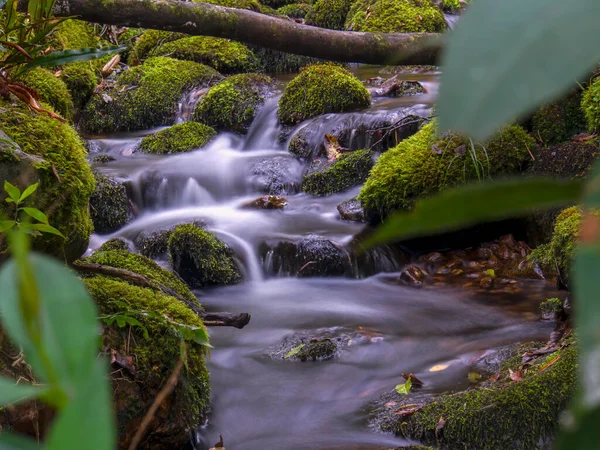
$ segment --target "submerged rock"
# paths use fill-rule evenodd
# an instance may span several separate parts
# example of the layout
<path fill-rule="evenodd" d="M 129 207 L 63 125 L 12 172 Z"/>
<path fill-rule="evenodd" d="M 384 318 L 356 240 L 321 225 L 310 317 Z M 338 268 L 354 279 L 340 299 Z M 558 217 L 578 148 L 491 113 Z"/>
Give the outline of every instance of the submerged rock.
<path fill-rule="evenodd" d="M 113 178 L 105 176 L 99 173 L 95 173 L 96 183 L 96 188 L 90 199 L 90 203 L 91 217 L 94 224 L 95 231 L 99 233 L 107 233 L 115 231 L 128 223 L 133 219 L 134 215 L 133 209 L 129 200 L 126 187 L 124 183 Z"/>
<path fill-rule="evenodd" d="M 373 165 L 373 152 L 366 150 L 361 150 L 342 155 L 331 163 L 321 159 L 316 160 L 312 163 L 308 173 L 304 178 L 302 185 L 303 191 L 313 195 L 328 195 L 346 190 L 352 187 L 357 186 L 365 182 Z"/>
<path fill-rule="evenodd" d="M 182 61 L 165 57 L 154 57 L 145 61 L 143 65 L 133 67 L 121 74 L 112 87 L 94 95 L 81 114 L 80 126 L 88 133 L 145 129 L 162 125 L 172 125 L 176 116 L 179 102 L 187 90 L 196 87 L 207 87 L 220 80 L 222 76 L 210 67 L 190 61 Z"/>
<path fill-rule="evenodd" d="M 366 222 L 366 218 L 364 209 L 360 201 L 355 197 L 351 199 L 346 200 L 337 206 L 337 209 L 340 215 L 341 219 L 345 220 L 362 222 Z"/>
<path fill-rule="evenodd" d="M 440 32 L 446 30 L 446 22 L 440 9 L 430 1 L 416 0 L 355 0 L 347 15 L 346 28 L 354 31 L 391 33 L 400 32 Z"/>
<path fill-rule="evenodd" d="M 212 128 L 206 125 L 196 122 L 185 122 L 157 132 L 143 138 L 139 146 L 139 150 L 146 153 L 161 154 L 181 153 L 190 151 L 204 146 L 216 136 L 216 131 Z"/>
<path fill-rule="evenodd" d="M 214 86 L 203 96 L 194 109 L 193 117 L 195 121 L 205 123 L 219 130 L 228 130 L 243 134 L 247 132 L 254 118 L 265 101 L 273 93 L 274 81 L 266 75 L 252 74 L 241 74 L 227 78 Z"/>
<path fill-rule="evenodd" d="M 233 251 L 223 242 L 212 234 L 194 225 L 179 225 L 173 230 L 168 242 L 169 259 L 175 272 L 192 288 L 203 288 L 213 286 L 234 284 L 242 280 L 238 267 L 233 257 Z"/>
<path fill-rule="evenodd" d="M 278 117 L 282 123 L 292 125 L 307 119 L 324 113 L 349 111 L 369 107 L 371 100 L 369 92 L 355 76 L 341 66 L 329 63 L 324 64 L 317 64 L 304 68 L 301 73 L 288 83 L 279 102 Z"/>
<path fill-rule="evenodd" d="M 271 195 L 266 196 L 262 196 L 255 200 L 245 203 L 240 207 L 244 208 L 257 209 L 269 210 L 276 209 L 283 209 L 287 204 L 287 200 L 283 197 Z"/>

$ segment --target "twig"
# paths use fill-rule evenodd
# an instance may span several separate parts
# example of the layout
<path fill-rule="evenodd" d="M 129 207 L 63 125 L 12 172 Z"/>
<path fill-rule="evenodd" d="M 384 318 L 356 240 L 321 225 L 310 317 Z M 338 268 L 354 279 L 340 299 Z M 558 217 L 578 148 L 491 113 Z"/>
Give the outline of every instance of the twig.
<path fill-rule="evenodd" d="M 178 383 L 179 375 L 183 367 L 184 363 L 183 359 L 180 357 L 175 368 L 168 379 L 166 383 L 156 397 L 143 419 L 133 438 L 128 450 L 135 450 L 141 441 L 154 415 L 161 404 L 172 392 Z"/>
<path fill-rule="evenodd" d="M 406 116 L 398 120 L 388 127 L 380 128 L 382 129 L 367 130 L 367 132 L 373 132 L 377 131 L 386 130 L 382 137 L 370 146 L 369 149 L 373 148 L 387 138 L 391 132 L 396 132 L 396 142 L 397 140 L 397 130 L 402 126 L 410 125 L 416 123 L 421 123 L 426 122 L 431 120 L 431 118 L 423 118 L 413 119 L 404 123 L 405 120 L 415 116 Z"/>

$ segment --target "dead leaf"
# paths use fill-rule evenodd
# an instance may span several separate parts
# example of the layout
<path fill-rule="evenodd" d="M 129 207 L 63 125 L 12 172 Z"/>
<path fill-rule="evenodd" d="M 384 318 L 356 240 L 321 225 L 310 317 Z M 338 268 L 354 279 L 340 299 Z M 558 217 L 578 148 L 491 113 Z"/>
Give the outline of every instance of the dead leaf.
<path fill-rule="evenodd" d="M 324 138 L 325 142 L 324 144 L 328 160 L 329 162 L 333 161 L 341 156 L 341 147 L 336 137 L 330 134 L 325 134 Z"/>
<path fill-rule="evenodd" d="M 560 359 L 560 355 L 556 355 L 554 358 L 547 363 L 542 366 L 538 371 L 538 373 L 540 373 L 545 370 L 549 367 L 553 365 L 555 363 Z"/>
<path fill-rule="evenodd" d="M 407 404 L 409 405 L 404 405 L 396 410 L 393 415 L 397 415 L 403 417 L 409 416 L 413 414 L 421 409 L 421 406 L 420 406 L 416 404 Z"/>
<path fill-rule="evenodd" d="M 132 356 L 122 355 L 115 350 L 116 349 L 111 349 L 111 356 L 110 363 L 115 365 L 128 371 L 132 375 L 136 375 L 136 369 L 134 365 L 134 361 Z"/>
<path fill-rule="evenodd" d="M 218 448 L 224 450 L 225 450 L 223 438 L 221 434 L 220 433 L 220 438 L 219 442 L 215 444 L 213 448 L 209 449 L 211 450 L 214 450 Z"/>
<path fill-rule="evenodd" d="M 434 144 L 431 148 L 431 151 L 439 155 L 441 155 L 443 152 L 438 146 Z"/>
<path fill-rule="evenodd" d="M 514 371 L 513 372 L 510 368 L 509 370 L 509 373 L 511 380 L 515 382 L 519 382 L 523 380 L 524 377 L 521 371 L 520 370 Z"/>
<path fill-rule="evenodd" d="M 421 387 L 425 384 L 422 381 L 417 378 L 414 374 L 410 373 L 409 374 L 401 373 L 401 375 L 404 379 L 408 381 L 410 379 L 414 387 Z"/>
<path fill-rule="evenodd" d="M 440 416 L 439 420 L 435 428 L 435 432 L 436 440 L 438 439 L 438 435 L 443 429 L 447 421 L 447 420 L 442 417 L 444 416 Z"/>
<path fill-rule="evenodd" d="M 396 406 L 398 402 L 392 401 L 391 401 L 387 403 L 383 406 L 387 407 L 391 407 Z"/>
<path fill-rule="evenodd" d="M 449 364 L 440 364 L 432 366 L 429 370 L 429 372 L 437 372 L 442 371 L 446 369 L 451 365 Z"/>
<path fill-rule="evenodd" d="M 464 156 L 466 154 L 467 150 L 467 146 L 464 144 L 462 144 L 454 149 L 454 153 L 460 156 Z"/>
<path fill-rule="evenodd" d="M 586 133 L 584 132 L 571 137 L 571 141 L 578 142 L 585 142 L 593 139 L 597 137 L 599 135 L 597 134 L 592 134 Z"/>

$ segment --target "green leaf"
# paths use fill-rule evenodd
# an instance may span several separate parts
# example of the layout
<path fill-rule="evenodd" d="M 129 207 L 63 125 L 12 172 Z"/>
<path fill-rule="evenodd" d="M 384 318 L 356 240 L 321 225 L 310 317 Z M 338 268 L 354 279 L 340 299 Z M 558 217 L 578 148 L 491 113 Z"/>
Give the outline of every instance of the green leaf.
<path fill-rule="evenodd" d="M 32 385 L 24 383 L 16 384 L 14 380 L 0 375 L 0 406 L 4 406 L 32 398 L 38 397 L 44 393 L 46 389 L 45 387 L 41 386 Z"/>
<path fill-rule="evenodd" d="M 6 180 L 5 179 L 4 185 L 4 189 L 5 191 L 12 200 L 16 203 L 18 202 L 21 195 L 21 193 L 19 189 Z"/>
<path fill-rule="evenodd" d="M 49 225 L 42 223 L 38 224 L 23 224 L 23 228 L 52 234 L 57 235 L 64 238 L 64 236 L 60 231 L 53 227 Z"/>
<path fill-rule="evenodd" d="M 84 449 L 89 450 L 114 450 L 117 446 L 113 412 L 112 396 L 107 377 L 108 367 L 103 358 L 97 360 L 92 358 L 93 367 L 87 378 L 78 384 L 76 394 L 54 422 L 46 442 L 47 450 L 61 450 L 77 448 L 85 441 Z"/>
<path fill-rule="evenodd" d="M 593 0 L 477 0 L 470 6 L 449 37 L 444 54 L 438 107 L 441 131 L 451 129 L 483 140 L 505 124 L 573 86 L 576 79 L 586 75 L 600 59 L 600 26 L 600 2 Z"/>
<path fill-rule="evenodd" d="M 19 73 L 19 74 L 37 67 L 57 66 L 71 63 L 99 58 L 106 55 L 122 52 L 128 47 L 124 46 L 110 46 L 99 49 L 93 48 L 88 48 L 77 50 L 69 50 L 52 52 L 46 55 L 38 57 L 28 63 Z"/>
<path fill-rule="evenodd" d="M 479 223 L 527 214 L 534 209 L 542 209 L 576 202 L 580 197 L 582 186 L 580 182 L 557 180 L 542 178 L 519 178 L 496 182 L 471 184 L 447 190 L 433 197 L 418 200 L 412 212 L 400 212 L 393 215 L 376 230 L 375 234 L 366 240 L 362 245 L 367 247 L 404 238 L 427 235 L 454 230 Z"/>
<path fill-rule="evenodd" d="M 487 275 L 493 278 L 497 277 L 496 276 L 494 269 L 487 269 L 485 272 Z"/>
<path fill-rule="evenodd" d="M 18 202 L 22 202 L 36 191 L 39 185 L 39 183 L 34 183 L 27 187 L 25 190 L 21 195 Z"/>
<path fill-rule="evenodd" d="M 26 213 L 26 214 L 44 224 L 48 225 L 48 219 L 46 215 L 41 211 L 36 208 L 28 207 L 24 207 L 20 209 Z"/>
<path fill-rule="evenodd" d="M 287 359 L 292 357 L 299 353 L 305 346 L 305 344 L 301 344 L 293 348 L 285 355 L 285 359 Z"/>
<path fill-rule="evenodd" d="M 36 288 L 32 295 L 37 295 L 36 309 L 27 312 L 31 324 L 32 319 L 43 349 L 37 345 L 30 326 L 25 321 L 21 301 L 17 272 L 18 266 L 14 260 L 7 261 L 0 269 L 0 286 L 2 286 L 2 302 L 0 302 L 0 315 L 3 327 L 14 343 L 22 347 L 28 361 L 39 379 L 62 387 L 63 392 L 72 392 L 74 386 L 87 378 L 95 363 L 97 351 L 96 347 L 98 328 L 96 307 L 82 282 L 61 263 L 43 255 L 31 254 L 27 258 L 32 269 L 27 284 Z"/>
<path fill-rule="evenodd" d="M 12 220 L 4 220 L 0 221 L 0 233 L 4 232 L 12 228 L 16 225 L 16 222 Z"/>
<path fill-rule="evenodd" d="M 0 450 L 40 450 L 39 444 L 33 439 L 20 434 L 16 434 L 5 431 L 0 435 Z"/>
<path fill-rule="evenodd" d="M 209 336 L 206 330 L 206 329 L 199 327 L 192 327 L 193 333 L 193 335 L 192 340 L 197 344 L 209 347 L 212 347 L 209 343 Z"/>
<path fill-rule="evenodd" d="M 407 395 L 410 391 L 412 386 L 412 382 L 410 378 L 403 384 L 399 384 L 395 386 L 395 389 L 397 393 L 403 395 Z"/>
<path fill-rule="evenodd" d="M 127 324 L 127 323 L 124 316 L 120 315 L 115 317 L 116 321 L 118 327 L 121 328 L 125 327 Z"/>

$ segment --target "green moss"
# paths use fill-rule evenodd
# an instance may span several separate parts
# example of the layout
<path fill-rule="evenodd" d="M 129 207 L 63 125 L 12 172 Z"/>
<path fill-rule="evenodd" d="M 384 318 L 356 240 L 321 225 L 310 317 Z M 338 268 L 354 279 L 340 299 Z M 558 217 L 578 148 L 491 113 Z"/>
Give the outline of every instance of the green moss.
<path fill-rule="evenodd" d="M 324 113 L 349 111 L 369 107 L 371 99 L 369 92 L 357 78 L 344 68 L 330 63 L 318 64 L 307 67 L 287 85 L 279 103 L 278 117 L 283 124 L 295 124 L 307 119 Z"/>
<path fill-rule="evenodd" d="M 142 314 L 134 315 L 148 331 L 148 339 L 145 338 L 140 327 L 118 329 L 114 324 L 109 332 L 105 331 L 103 345 L 134 357 L 136 373 L 136 383 L 141 389 L 129 398 L 119 399 L 118 406 L 124 409 L 119 413 L 140 421 L 153 397 L 168 378 L 180 357 L 180 340 L 162 320 Z M 199 327 L 203 326 L 201 319 L 188 308 L 176 299 L 151 289 L 143 288 L 100 276 L 83 280 L 103 315 L 119 314 L 128 311 L 151 311 L 168 317 L 176 322 Z M 175 389 L 175 397 L 167 412 L 169 425 L 183 423 L 188 430 L 200 425 L 209 405 L 210 388 L 208 372 L 205 365 L 205 348 L 193 344 L 188 346 L 186 369 L 182 371 L 179 381 Z"/>
<path fill-rule="evenodd" d="M 273 81 L 269 76 L 254 74 L 240 74 L 228 78 L 213 86 L 197 105 L 194 111 L 194 120 L 210 125 L 219 130 L 229 130 L 240 133 L 246 133 L 249 127 L 273 85 Z"/>
<path fill-rule="evenodd" d="M 429 196 L 446 188 L 480 178 L 484 179 L 494 176 L 517 172 L 528 156 L 528 147 L 533 147 L 534 141 L 520 126 L 510 126 L 484 144 L 475 143 L 471 146 L 471 141 L 461 136 L 450 134 L 439 136 L 436 131 L 437 122 L 433 121 L 425 126 L 417 133 L 382 155 L 373 169 L 359 195 L 359 199 L 368 211 L 383 218 L 394 210 L 410 208 L 418 198 Z M 473 163 L 472 153 L 476 154 L 477 166 Z"/>
<path fill-rule="evenodd" d="M 74 114 L 74 108 L 73 101 L 65 83 L 48 70 L 40 68 L 36 68 L 25 73 L 18 81 L 38 92 L 42 101 L 51 105 L 56 112 L 66 119 L 71 119 Z"/>
<path fill-rule="evenodd" d="M 59 229 L 67 238 L 66 242 L 56 236 L 46 234 L 34 240 L 34 246 L 39 250 L 65 257 L 69 260 L 79 257 L 85 250 L 93 228 L 89 213 L 88 202 L 94 190 L 95 182 L 92 172 L 86 159 L 87 152 L 82 141 L 73 127 L 42 114 L 34 113 L 19 102 L 15 107 L 0 98 L 0 110 L 5 110 L 0 115 L 0 128 L 21 147 L 24 152 L 42 157 L 46 161 L 36 167 L 40 175 L 40 186 L 35 195 L 35 206 L 46 213 L 49 217 L 50 224 Z"/>
<path fill-rule="evenodd" d="M 550 319 L 554 319 L 557 314 L 563 311 L 563 303 L 560 299 L 555 297 L 556 298 L 549 298 L 540 304 L 540 310 L 543 317 Z"/>
<path fill-rule="evenodd" d="M 586 89 L 583 94 L 581 106 L 586 118 L 587 122 L 588 131 L 593 132 L 600 130 L 600 78 L 596 78 Z"/>
<path fill-rule="evenodd" d="M 94 31 L 94 26 L 81 20 L 69 19 L 57 26 L 51 37 L 51 44 L 59 50 L 74 49 L 93 48 L 98 46 L 99 42 L 99 39 Z"/>
<path fill-rule="evenodd" d="M 285 6 L 297 4 L 297 0 L 263 0 L 262 3 L 267 6 L 274 8 L 279 12 L 279 9 L 284 8 Z M 312 3 L 312 0 L 305 2 L 308 3 Z"/>
<path fill-rule="evenodd" d="M 194 225 L 185 224 L 177 226 L 173 231 L 168 241 L 169 258 L 175 271 L 193 288 L 203 288 L 208 286 L 233 284 L 241 281 L 241 276 L 232 256 L 232 252 L 230 248 L 212 234 Z"/>
<path fill-rule="evenodd" d="M 165 57 L 148 58 L 142 66 L 133 67 L 121 75 L 113 88 L 93 97 L 82 112 L 80 126 L 88 132 L 112 131 L 145 129 L 155 126 L 172 124 L 177 112 L 177 106 L 185 91 L 194 87 L 207 86 L 222 77 L 213 69 L 191 61 L 181 61 Z"/>
<path fill-rule="evenodd" d="M 144 137 L 140 143 L 139 150 L 146 153 L 163 154 L 178 153 L 187 152 L 201 147 L 205 145 L 216 136 L 216 131 L 212 128 L 206 125 L 196 122 L 186 122 L 184 123 L 175 125 L 167 129 L 159 131 L 151 135 Z"/>
<path fill-rule="evenodd" d="M 330 339 L 321 339 L 319 340 L 315 339 L 302 347 L 295 356 L 298 359 L 302 361 L 312 360 L 313 361 L 317 361 L 330 359 L 334 357 L 338 350 L 337 344 Z"/>
<path fill-rule="evenodd" d="M 243 44 L 225 39 L 201 36 L 192 36 L 163 44 L 159 47 L 150 52 L 150 56 L 168 56 L 176 59 L 193 61 L 210 66 L 222 73 L 237 73 L 251 71 L 257 67 L 257 59 L 251 50 Z"/>
<path fill-rule="evenodd" d="M 89 259 L 90 262 L 127 270 L 137 273 L 145 277 L 150 281 L 155 283 L 159 283 L 177 292 L 183 298 L 192 304 L 197 304 L 198 302 L 196 298 L 185 284 L 174 274 L 161 267 L 156 263 L 150 259 L 144 256 L 120 250 L 114 250 L 110 251 L 99 251 L 94 253 Z M 187 308 L 184 304 L 182 308 Z"/>
<path fill-rule="evenodd" d="M 442 7 L 444 11 L 449 12 L 454 12 L 458 11 L 461 7 L 461 4 L 459 0 L 443 0 L 442 3 Z"/>
<path fill-rule="evenodd" d="M 166 31 L 154 30 L 147 30 L 138 38 L 129 54 L 128 64 L 133 65 L 140 65 L 156 47 L 157 48 L 166 43 L 187 37 L 187 35 L 182 33 L 175 33 Z"/>
<path fill-rule="evenodd" d="M 117 250 L 118 251 L 129 251 L 129 244 L 122 239 L 118 238 L 111 238 L 105 242 L 99 247 L 98 251 L 101 252 Z"/>
<path fill-rule="evenodd" d="M 327 195 L 344 191 L 354 186 L 361 184 L 366 180 L 373 165 L 373 152 L 366 150 L 360 150 L 347 154 L 343 154 L 328 167 L 323 170 L 318 170 L 306 176 L 303 181 L 302 186 L 303 191 L 313 195 Z"/>
<path fill-rule="evenodd" d="M 544 145 L 550 145 L 569 140 L 572 136 L 582 132 L 586 129 L 586 122 L 584 114 L 581 108 L 581 91 L 576 91 L 565 98 L 561 100 L 541 108 L 537 111 L 533 118 L 533 133 L 535 138 L 540 139 Z"/>
<path fill-rule="evenodd" d="M 350 9 L 346 22 L 346 27 L 354 31 L 391 33 L 396 32 L 441 32 L 447 27 L 442 12 L 429 0 L 356 0 Z"/>
<path fill-rule="evenodd" d="M 125 225 L 133 218 L 133 213 L 124 183 L 118 181 L 113 178 L 107 177 L 99 173 L 95 173 L 96 183 L 96 187 L 94 192 L 90 199 L 90 212 L 93 223 L 96 232 L 103 233 L 113 232 Z"/>
<path fill-rule="evenodd" d="M 523 381 L 516 383 L 505 379 L 490 388 L 480 388 L 452 395 L 442 395 L 438 400 L 428 404 L 411 416 L 396 419 L 391 427 L 395 433 L 445 448 L 503 450 L 507 449 L 528 450 L 540 448 L 540 443 L 548 444 L 556 432 L 560 414 L 566 406 L 574 391 L 577 368 L 577 352 L 574 345 L 560 351 L 560 357 L 554 364 L 538 373 L 544 361 L 538 361 L 534 367 L 530 368 Z M 435 431 L 441 416 L 446 420 L 442 431 Z"/>
<path fill-rule="evenodd" d="M 567 285 L 568 283 L 571 263 L 574 257 L 582 219 L 581 211 L 579 207 L 570 207 L 562 211 L 556 218 L 551 241 L 538 247 L 531 253 L 529 257 L 532 262 L 539 264 L 548 273 L 556 273 L 557 268 L 560 276 Z"/>
<path fill-rule="evenodd" d="M 101 80 L 100 72 L 92 61 L 82 61 L 65 65 L 62 69 L 61 74 L 61 78 L 66 85 L 70 93 L 74 103 L 77 108 L 82 108 L 89 99 Z"/>
<path fill-rule="evenodd" d="M 295 55 L 261 47 L 251 46 L 252 51 L 253 50 L 259 61 L 259 65 L 262 72 L 274 74 L 283 73 L 292 73 L 300 71 L 304 67 L 321 62 L 319 59 L 300 55 Z"/>
<path fill-rule="evenodd" d="M 345 27 L 345 21 L 353 1 L 354 0 L 317 0 L 310 11 L 306 16 L 306 23 L 310 25 L 337 30 L 343 30 Z"/>
<path fill-rule="evenodd" d="M 282 15 L 297 19 L 304 19 L 309 12 L 312 8 L 310 4 L 304 3 L 296 3 L 292 4 L 288 4 L 277 9 L 277 12 Z"/>

